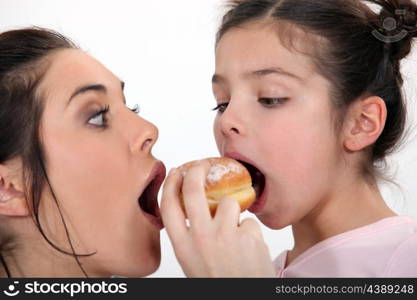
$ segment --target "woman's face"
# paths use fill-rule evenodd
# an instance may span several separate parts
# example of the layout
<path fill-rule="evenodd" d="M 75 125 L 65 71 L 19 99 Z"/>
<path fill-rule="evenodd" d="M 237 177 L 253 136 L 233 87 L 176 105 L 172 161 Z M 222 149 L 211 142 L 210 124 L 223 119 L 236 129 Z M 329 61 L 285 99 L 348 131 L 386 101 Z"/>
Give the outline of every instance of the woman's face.
<path fill-rule="evenodd" d="M 80 259 L 89 276 L 107 276 L 114 274 L 129 276 L 144 276 L 156 270 L 160 262 L 160 249 L 159 232 L 162 227 L 157 206 L 156 195 L 165 175 L 165 167 L 151 155 L 151 150 L 158 137 L 158 130 L 154 125 L 138 116 L 126 106 L 123 91 L 123 83 L 100 63 L 81 51 L 72 49 L 59 51 L 51 57 L 51 64 L 39 88 L 41 94 L 45 100 L 40 129 L 41 139 L 45 153 L 46 168 L 50 183 L 65 219 L 77 253 L 97 253 Z M 49 228 L 58 246 L 71 252 L 50 193 L 46 193 L 41 201 L 43 218 L 47 219 Z M 142 194 L 141 205 L 138 199 Z"/>
<path fill-rule="evenodd" d="M 334 131 L 334 112 L 328 93 L 329 83 L 315 71 L 310 58 L 295 51 L 291 51 L 282 45 L 275 30 L 270 26 L 263 24 L 252 24 L 244 27 L 231 29 L 219 41 L 216 51 L 216 69 L 213 78 L 213 91 L 220 108 L 214 124 L 214 131 L 219 153 L 253 164 L 265 177 L 265 187 L 262 194 L 250 209 L 269 228 L 280 228 L 296 222 L 313 212 L 330 198 L 331 188 L 339 175 L 337 171 L 340 167 L 340 147 Z"/>

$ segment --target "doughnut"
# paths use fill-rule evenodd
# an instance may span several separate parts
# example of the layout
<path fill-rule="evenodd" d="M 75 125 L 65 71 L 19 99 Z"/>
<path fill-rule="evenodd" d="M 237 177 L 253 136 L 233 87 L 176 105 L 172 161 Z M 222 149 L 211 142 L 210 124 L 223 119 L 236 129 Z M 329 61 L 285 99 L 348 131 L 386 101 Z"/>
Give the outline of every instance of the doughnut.
<path fill-rule="evenodd" d="M 229 197 L 234 199 L 239 203 L 241 213 L 242 212 L 249 208 L 256 198 L 255 190 L 252 186 L 252 182 L 251 177 L 247 169 L 239 162 L 233 159 L 225 157 L 205 158 L 204 161 L 209 161 L 210 167 L 205 183 L 205 193 L 211 215 L 214 216 L 218 205 L 222 199 Z M 191 161 L 180 166 L 179 170 L 184 177 L 190 167 L 198 161 Z M 180 193 L 181 205 L 185 213 L 182 191 Z"/>

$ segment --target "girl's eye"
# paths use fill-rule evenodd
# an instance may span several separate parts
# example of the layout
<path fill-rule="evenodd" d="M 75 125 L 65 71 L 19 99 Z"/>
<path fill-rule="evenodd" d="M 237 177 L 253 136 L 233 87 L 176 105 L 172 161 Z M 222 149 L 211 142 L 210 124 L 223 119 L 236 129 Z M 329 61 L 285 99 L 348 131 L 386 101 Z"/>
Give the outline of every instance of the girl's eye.
<path fill-rule="evenodd" d="M 103 109 L 102 109 L 95 113 L 94 114 L 88 121 L 88 124 L 90 124 L 97 127 L 106 127 L 107 125 L 107 120 L 106 115 L 109 111 L 109 106 L 108 106 Z"/>
<path fill-rule="evenodd" d="M 219 113 L 223 113 L 226 109 L 228 105 L 228 103 L 222 103 L 218 104 L 215 108 L 211 109 L 214 111 L 218 111 Z"/>
<path fill-rule="evenodd" d="M 136 104 L 131 108 L 129 108 L 130 110 L 136 114 L 139 114 L 140 112 L 140 108 L 138 104 Z"/>
<path fill-rule="evenodd" d="M 270 108 L 283 103 L 289 99 L 287 98 L 259 98 L 258 101 L 260 103 L 266 107 Z"/>

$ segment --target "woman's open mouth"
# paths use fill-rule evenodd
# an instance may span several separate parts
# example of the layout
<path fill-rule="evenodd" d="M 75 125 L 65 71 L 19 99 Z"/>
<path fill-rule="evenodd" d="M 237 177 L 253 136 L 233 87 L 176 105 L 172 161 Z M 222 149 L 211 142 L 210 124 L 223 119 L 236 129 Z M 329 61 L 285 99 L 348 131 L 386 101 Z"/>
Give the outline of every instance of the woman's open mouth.
<path fill-rule="evenodd" d="M 164 227 L 162 221 L 159 208 L 157 196 L 163 181 L 164 181 L 166 174 L 166 170 L 164 164 L 161 162 L 157 162 L 150 175 L 148 179 L 148 183 L 138 200 L 140 208 L 150 222 L 155 225 L 158 229 L 162 229 Z"/>
<path fill-rule="evenodd" d="M 256 195 L 256 199 L 254 203 L 250 206 L 248 210 L 253 213 L 259 212 L 263 207 L 266 201 L 266 195 L 265 190 L 266 182 L 264 174 L 256 167 L 254 165 L 250 160 L 237 153 L 227 153 L 225 156 L 232 158 L 238 161 L 246 167 L 251 176 L 252 180 L 252 185 L 255 190 Z"/>

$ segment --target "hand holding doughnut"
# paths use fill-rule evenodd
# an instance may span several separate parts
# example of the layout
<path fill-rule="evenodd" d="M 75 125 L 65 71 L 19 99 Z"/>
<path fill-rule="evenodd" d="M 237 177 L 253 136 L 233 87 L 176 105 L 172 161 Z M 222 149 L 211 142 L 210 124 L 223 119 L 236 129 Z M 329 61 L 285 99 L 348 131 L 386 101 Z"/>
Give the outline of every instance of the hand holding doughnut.
<path fill-rule="evenodd" d="M 220 201 L 225 198 L 232 198 L 236 200 L 240 207 L 240 211 L 242 212 L 249 208 L 256 198 L 255 190 L 252 186 L 252 182 L 251 177 L 247 169 L 239 162 L 233 159 L 225 157 L 220 157 L 216 158 L 207 158 L 202 161 L 206 161 L 211 165 L 205 181 L 205 193 L 208 203 L 211 215 L 214 216 Z M 190 167 L 196 163 L 201 161 L 191 161 L 179 167 L 181 174 L 185 176 Z M 185 213 L 182 191 L 180 195 L 181 203 Z"/>
<path fill-rule="evenodd" d="M 178 261 L 187 277 L 272 277 L 276 276 L 268 248 L 264 242 L 261 229 L 257 221 L 250 217 L 239 222 L 240 211 L 251 204 L 244 204 L 242 209 L 238 202 L 242 197 L 236 195 L 254 194 L 246 191 L 249 182 L 240 178 L 241 171 L 240 166 L 235 169 L 235 165 L 221 164 L 217 167 L 218 160 L 205 159 L 187 164 L 183 167 L 171 170 L 164 184 L 161 206 L 161 213 L 164 224 Z M 215 204 L 214 199 L 223 199 L 216 207 L 216 212 L 213 217 L 208 207 Z M 207 205 L 207 200 L 212 198 L 212 204 Z M 233 182 L 234 177 L 240 184 Z M 213 194 L 219 197 L 214 198 Z"/>

